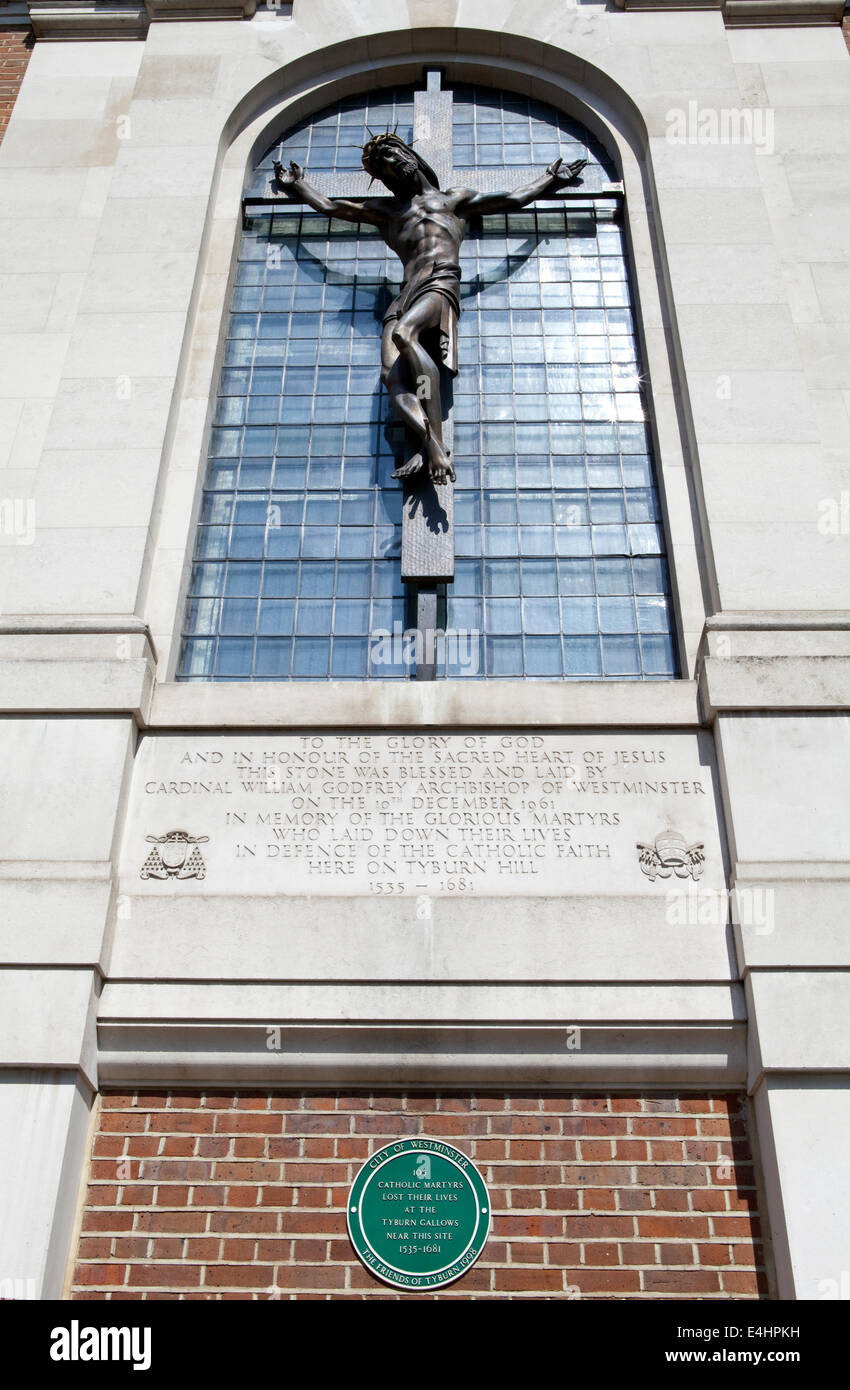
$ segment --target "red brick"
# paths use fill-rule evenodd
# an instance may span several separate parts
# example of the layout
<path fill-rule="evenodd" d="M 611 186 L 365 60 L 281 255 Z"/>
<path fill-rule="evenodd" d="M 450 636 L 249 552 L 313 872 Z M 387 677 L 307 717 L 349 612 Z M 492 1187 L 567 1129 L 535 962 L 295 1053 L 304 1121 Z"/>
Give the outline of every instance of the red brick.
<path fill-rule="evenodd" d="M 92 1260 L 109 1259 L 112 1255 L 112 1238 L 108 1236 L 82 1236 L 79 1242 L 78 1255 L 81 1260 Z"/>
<path fill-rule="evenodd" d="M 437 1112 L 438 1099 L 435 1095 L 417 1094 L 407 1095 L 404 1108 L 409 1114 L 428 1114 Z M 339 1103 L 337 1109 L 344 1108 Z"/>
<path fill-rule="evenodd" d="M 125 1279 L 126 1267 L 122 1264 L 94 1264 L 84 1263 L 77 1266 L 76 1282 L 83 1285 L 104 1287 L 122 1285 Z"/>
<path fill-rule="evenodd" d="M 656 1254 L 656 1245 L 652 1242 L 623 1242 L 620 1246 L 622 1264 L 627 1265 L 651 1266 L 657 1263 Z"/>
<path fill-rule="evenodd" d="M 243 1299 L 293 1296 L 300 1299 L 562 1299 L 578 1288 L 584 1296 L 604 1299 L 766 1297 L 761 1249 L 749 1236 L 757 1228 L 751 1160 L 738 1097 L 668 1096 L 440 1094 L 285 1094 L 257 1091 L 232 1093 L 115 1093 L 105 1098 L 93 1147 L 91 1198 L 84 1215 L 78 1269 L 118 1269 L 133 1282 L 96 1283 L 91 1273 L 77 1281 L 75 1297 Z M 422 1133 L 445 1136 L 480 1163 L 490 1188 L 495 1230 L 483 1260 L 449 1291 L 402 1295 L 377 1282 L 356 1260 L 346 1234 L 345 1211 L 351 1177 L 365 1158 L 395 1136 Z M 718 1184 L 714 1172 L 718 1147 L 734 1158 L 735 1179 Z"/>
<path fill-rule="evenodd" d="M 570 1268 L 579 1266 L 581 1261 L 581 1245 L 576 1243 L 549 1241 L 548 1246 L 549 1264 L 557 1266 L 562 1266 Z"/>
<path fill-rule="evenodd" d="M 340 1114 L 330 1115 L 322 1113 L 318 1114 L 304 1113 L 290 1113 L 280 1119 L 285 1119 L 285 1134 L 290 1135 L 305 1135 L 318 1134 L 324 1136 L 331 1134 L 346 1135 L 350 1132 L 351 1126 L 350 1117 Z M 391 1121 L 383 1116 L 372 1116 L 372 1120 L 379 1120 L 387 1125 L 387 1132 L 391 1132 Z M 358 1120 L 358 1130 L 366 1132 L 362 1120 Z"/>
<path fill-rule="evenodd" d="M 577 1211 L 579 1204 L 579 1195 L 576 1191 L 564 1188 L 547 1188 L 544 1193 L 546 1209 L 563 1211 L 568 1210 Z"/>
<path fill-rule="evenodd" d="M 366 1158 L 369 1153 L 369 1142 L 367 1138 L 341 1137 L 336 1140 L 336 1148 L 337 1156 L 341 1159 L 350 1159 L 361 1160 Z"/>
<path fill-rule="evenodd" d="M 241 1159 L 248 1158 L 253 1159 L 266 1157 L 267 1145 L 267 1140 L 265 1136 L 237 1136 L 232 1139 L 232 1153 L 234 1158 Z M 225 1155 L 227 1150 L 225 1147 Z"/>
<path fill-rule="evenodd" d="M 214 1207 L 223 1206 L 225 1202 L 226 1188 L 222 1185 L 211 1185 L 206 1184 L 197 1186 L 192 1189 L 192 1206 L 197 1207 Z"/>
<path fill-rule="evenodd" d="M 295 1197 L 295 1189 L 290 1186 L 272 1184 L 261 1186 L 261 1206 L 288 1207 L 293 1205 Z"/>
<path fill-rule="evenodd" d="M 249 1112 L 251 1113 L 220 1113 L 214 1117 L 215 1129 L 216 1134 L 248 1134 L 279 1135 L 282 1131 L 285 1117 L 288 1122 L 290 1118 L 281 1114 Z"/>
<path fill-rule="evenodd" d="M 720 1275 L 713 1270 L 660 1269 L 643 1271 L 643 1287 L 646 1292 L 669 1293 L 678 1293 L 691 1298 L 696 1294 L 717 1292 L 720 1288 Z"/>
<path fill-rule="evenodd" d="M 201 1265 L 170 1264 L 168 1265 L 129 1265 L 128 1284 L 137 1287 L 163 1289 L 187 1289 L 191 1286 L 200 1286 Z"/>
<path fill-rule="evenodd" d="M 758 1238 L 761 1233 L 758 1219 L 745 1213 L 734 1216 L 711 1215 L 712 1234 L 717 1237 L 728 1237 L 735 1241 L 740 1241 L 747 1238 Z"/>
<path fill-rule="evenodd" d="M 101 1115 L 100 1124 L 102 1131 L 108 1133 L 120 1133 L 124 1134 L 139 1133 L 145 1130 L 149 1117 L 145 1114 L 131 1113 L 123 1112 L 109 1112 Z"/>
<path fill-rule="evenodd" d="M 201 1237 L 196 1239 L 190 1238 L 185 1241 L 185 1257 L 192 1261 L 213 1261 L 218 1260 L 221 1242 L 217 1237 Z"/>
<path fill-rule="evenodd" d="M 506 1158 L 507 1143 L 505 1139 L 488 1140 L 476 1139 L 474 1143 L 474 1157 L 477 1162 L 484 1162 Z"/>
<path fill-rule="evenodd" d="M 149 1258 L 156 1260 L 168 1260 L 181 1259 L 184 1252 L 184 1242 L 182 1238 L 176 1237 L 167 1237 L 153 1238 L 150 1243 Z M 146 1252 L 144 1258 L 148 1258 L 148 1252 Z"/>
<path fill-rule="evenodd" d="M 641 1275 L 637 1271 L 616 1269 L 580 1269 L 569 1270 L 568 1282 L 572 1285 L 578 1286 L 582 1293 L 602 1292 L 620 1294 L 639 1291 Z"/>
<path fill-rule="evenodd" d="M 694 1248 L 692 1244 L 676 1244 L 662 1243 L 659 1248 L 659 1262 L 662 1266 L 667 1265 L 678 1266 L 685 1265 L 690 1266 L 700 1262 L 694 1259 Z"/>
<path fill-rule="evenodd" d="M 216 1117 L 202 1113 L 184 1112 L 169 1112 L 165 1113 L 153 1114 L 149 1117 L 148 1132 L 153 1133 L 205 1134 L 212 1132 Z"/>
<path fill-rule="evenodd" d="M 225 1203 L 226 1207 L 256 1207 L 259 1199 L 259 1186 L 240 1186 L 234 1185 L 228 1188 Z"/>
<path fill-rule="evenodd" d="M 509 1256 L 511 1264 L 543 1264 L 547 1246 L 542 1242 L 518 1242 L 510 1241 L 509 1246 Z M 488 1249 L 488 1256 L 493 1259 L 492 1251 Z"/>
<path fill-rule="evenodd" d="M 336 1097 L 332 1094 L 302 1094 L 300 1098 L 300 1108 L 306 1111 L 333 1111 L 336 1106 Z"/>
<path fill-rule="evenodd" d="M 531 1188 L 511 1189 L 511 1210 L 543 1210 L 543 1198 L 541 1189 Z"/>
<path fill-rule="evenodd" d="M 206 1267 L 205 1285 L 216 1288 L 223 1287 L 269 1289 L 274 1283 L 271 1270 L 267 1267 L 248 1265 L 237 1265 L 221 1264 Z"/>
<path fill-rule="evenodd" d="M 691 1206 L 696 1211 L 726 1211 L 726 1198 L 724 1193 L 713 1189 L 704 1189 L 691 1192 Z"/>
<path fill-rule="evenodd" d="M 697 1247 L 698 1257 L 697 1264 L 712 1266 L 724 1266 L 730 1264 L 730 1250 L 727 1244 L 708 1244 L 700 1243 Z M 748 1246 L 749 1258 L 744 1263 L 752 1264 L 752 1247 Z"/>
<path fill-rule="evenodd" d="M 637 1217 L 638 1234 L 643 1237 L 674 1238 L 684 1239 L 705 1236 L 709 1234 L 708 1218 L 697 1216 L 680 1216 L 675 1214 L 668 1216 L 654 1215 Z"/>
<path fill-rule="evenodd" d="M 147 1237 L 114 1237 L 114 1258 L 137 1261 L 146 1259 L 150 1242 Z"/>
<path fill-rule="evenodd" d="M 688 1136 L 697 1134 L 697 1123 L 694 1118 L 677 1117 L 637 1118 L 630 1121 L 631 1132 L 635 1137 L 646 1136 L 650 1138 L 662 1136 L 677 1135 Z"/>
<path fill-rule="evenodd" d="M 197 1145 L 197 1153 L 200 1158 L 224 1158 L 230 1156 L 231 1148 L 235 1141 L 227 1136 L 200 1136 Z"/>
<path fill-rule="evenodd" d="M 576 1112 L 592 1113 L 605 1112 L 609 1111 L 609 1096 L 601 1094 L 582 1093 L 575 1098 L 574 1108 Z"/>
<path fill-rule="evenodd" d="M 654 1209 L 659 1212 L 689 1212 L 689 1204 L 692 1193 L 684 1188 L 664 1188 L 655 1190 L 653 1194 L 654 1204 Z"/>
<path fill-rule="evenodd" d="M 615 1190 L 594 1188 L 588 1188 L 581 1191 L 581 1210 L 586 1212 L 595 1211 L 615 1211 L 617 1194 Z"/>
<path fill-rule="evenodd" d="M 495 1269 L 494 1274 L 495 1289 L 511 1292 L 562 1291 L 564 1286 L 564 1275 L 562 1269 Z"/>
<path fill-rule="evenodd" d="M 140 1212 L 135 1215 L 135 1228 L 136 1232 L 197 1234 L 205 1230 L 207 1218 L 204 1212 L 172 1212 L 152 1211 L 150 1212 Z"/>
<path fill-rule="evenodd" d="M 613 1243 L 597 1243 L 589 1242 L 584 1244 L 584 1265 L 589 1267 L 617 1265 L 620 1263 L 619 1246 Z"/>
<path fill-rule="evenodd" d="M 241 1111 L 267 1111 L 269 1106 L 269 1095 L 265 1092 L 240 1092 L 236 1098 L 236 1110 Z"/>
<path fill-rule="evenodd" d="M 221 1161 L 214 1164 L 210 1175 L 217 1181 L 243 1183 L 263 1183 L 279 1181 L 281 1176 L 281 1164 L 276 1162 L 245 1161 L 247 1162 Z"/>
<path fill-rule="evenodd" d="M 542 1143 L 538 1141 L 520 1140 L 511 1139 L 508 1144 L 508 1156 L 510 1160 L 520 1162 L 527 1161 L 536 1162 L 541 1160 L 544 1156 Z"/>
<path fill-rule="evenodd" d="M 621 1211 L 642 1211 L 652 1209 L 651 1193 L 644 1191 L 632 1189 L 633 1190 L 621 1190 L 618 1194 L 618 1206 Z"/>
<path fill-rule="evenodd" d="M 578 1147 L 582 1161 L 587 1162 L 608 1162 L 613 1158 L 614 1140 L 597 1140 L 583 1139 Z"/>
<path fill-rule="evenodd" d="M 302 1155 L 306 1139 L 299 1137 L 291 1136 L 289 1137 L 273 1137 L 266 1140 L 269 1159 L 275 1159 L 298 1158 Z"/>
<path fill-rule="evenodd" d="M 765 1296 L 767 1289 L 767 1282 L 764 1274 L 755 1272 L 735 1270 L 723 1270 L 720 1275 L 724 1292 L 732 1293 L 740 1295 Z"/>
<path fill-rule="evenodd" d="M 632 1237 L 635 1233 L 635 1222 L 631 1216 L 585 1215 L 587 1216 L 567 1216 L 563 1218 L 564 1233 L 568 1238 L 589 1239 L 613 1239 Z"/>
<path fill-rule="evenodd" d="M 605 1188 L 624 1187 L 629 1185 L 631 1176 L 629 1168 L 621 1166 L 586 1164 L 575 1166 L 565 1166 L 563 1170 L 563 1180 L 567 1185 Z"/>
<path fill-rule="evenodd" d="M 95 1158 L 102 1158 L 117 1157 L 124 1153 L 125 1141 L 123 1136 L 99 1134 L 95 1137 L 92 1151 Z"/>
<path fill-rule="evenodd" d="M 160 1143 L 160 1155 L 171 1157 L 192 1157 L 200 1144 L 204 1142 L 203 1137 L 197 1139 L 195 1136 L 169 1135 L 163 1138 Z"/>
<path fill-rule="evenodd" d="M 349 1176 L 347 1165 L 338 1163 L 325 1163 L 287 1162 L 284 1166 L 283 1178 L 288 1183 L 292 1183 L 296 1185 L 303 1183 L 324 1183 L 345 1182 Z"/>
<path fill-rule="evenodd" d="M 319 1266 L 278 1267 L 276 1279 L 279 1288 L 302 1288 L 338 1289 L 344 1287 L 346 1271 L 343 1267 L 323 1265 Z"/>
<path fill-rule="evenodd" d="M 133 1228 L 134 1215 L 132 1211 L 95 1210 L 88 1209 L 84 1212 L 82 1226 L 83 1232 L 124 1232 L 129 1231 Z"/>
<path fill-rule="evenodd" d="M 278 1231 L 278 1213 L 271 1211 L 239 1211 L 237 1212 L 216 1212 L 211 1214 L 209 1220 L 209 1231 L 241 1235 L 248 1232 L 270 1234 Z"/>
<path fill-rule="evenodd" d="M 648 1155 L 647 1151 L 648 1147 L 644 1140 L 618 1139 L 613 1142 L 614 1152 L 613 1157 L 618 1161 L 646 1161 Z"/>

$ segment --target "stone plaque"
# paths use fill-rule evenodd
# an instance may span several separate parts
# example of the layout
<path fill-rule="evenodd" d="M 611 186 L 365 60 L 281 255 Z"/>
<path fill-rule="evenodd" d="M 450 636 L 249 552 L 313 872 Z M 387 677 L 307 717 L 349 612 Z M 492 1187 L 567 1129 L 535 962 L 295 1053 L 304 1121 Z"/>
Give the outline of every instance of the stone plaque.
<path fill-rule="evenodd" d="M 723 893 L 725 884 L 711 739 L 702 733 L 624 732 L 551 733 L 147 735 L 138 748 L 122 855 L 122 892 L 137 895 L 197 894 L 393 896 L 397 895 L 660 895 L 670 883 L 690 881 Z"/>
<path fill-rule="evenodd" d="M 490 1207 L 486 1186 L 472 1162 L 460 1151 L 447 1144 L 426 1139 L 407 1139 L 384 1147 L 367 1161 L 352 1184 L 348 1205 L 348 1228 L 354 1249 L 367 1268 L 381 1280 L 397 1288 L 420 1291 L 445 1286 L 460 1277 L 480 1255 L 489 1233 Z"/>

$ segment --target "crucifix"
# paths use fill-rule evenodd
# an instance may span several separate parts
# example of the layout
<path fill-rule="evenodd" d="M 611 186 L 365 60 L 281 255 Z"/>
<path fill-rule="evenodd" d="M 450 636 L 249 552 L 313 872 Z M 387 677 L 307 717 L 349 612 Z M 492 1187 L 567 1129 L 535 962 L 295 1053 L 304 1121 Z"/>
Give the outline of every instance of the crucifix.
<path fill-rule="evenodd" d="M 460 310 L 460 249 L 472 217 L 517 210 L 576 183 L 587 161 L 582 159 L 567 165 L 558 157 L 543 174 L 514 191 L 477 191 L 466 186 L 461 175 L 452 168 L 452 93 L 441 90 L 440 71 L 426 71 L 426 91 L 415 92 L 413 143 L 410 147 L 395 133 L 370 134 L 361 156 L 365 173 L 386 185 L 391 197 L 361 198 L 349 174 L 347 196 L 336 195 L 337 175 L 311 184 L 300 166 L 275 164 L 275 191 L 331 217 L 375 226 L 403 264 L 402 289 L 384 314 L 380 372 L 396 420 L 404 426 L 405 445 L 394 474 L 404 487 L 401 576 L 415 595 L 416 626 L 424 643 L 425 660 L 417 662 L 416 679 L 434 679 L 438 586 L 454 579 L 451 379 L 457 372 L 457 327 Z"/>

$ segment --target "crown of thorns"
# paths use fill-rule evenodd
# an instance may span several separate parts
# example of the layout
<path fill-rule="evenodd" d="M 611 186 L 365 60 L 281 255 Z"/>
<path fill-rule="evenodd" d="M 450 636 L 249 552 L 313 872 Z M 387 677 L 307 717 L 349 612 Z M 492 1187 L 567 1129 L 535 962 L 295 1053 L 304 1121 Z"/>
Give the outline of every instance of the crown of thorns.
<path fill-rule="evenodd" d="M 374 134 L 369 130 L 369 139 L 362 150 L 362 164 L 373 180 L 380 175 L 381 154 L 390 149 L 398 149 L 412 156 L 418 166 L 435 188 L 439 188 L 439 181 L 435 172 L 422 156 L 395 133 L 388 130 L 382 133 Z"/>

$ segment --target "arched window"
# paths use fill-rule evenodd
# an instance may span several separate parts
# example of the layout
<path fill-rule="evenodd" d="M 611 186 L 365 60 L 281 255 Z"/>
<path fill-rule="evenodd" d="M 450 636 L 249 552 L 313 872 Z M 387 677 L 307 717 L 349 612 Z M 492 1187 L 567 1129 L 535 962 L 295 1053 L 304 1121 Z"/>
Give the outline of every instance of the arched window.
<path fill-rule="evenodd" d="M 588 158 L 581 199 L 542 202 L 519 213 L 479 219 L 462 246 L 463 292 L 458 376 L 454 385 L 455 581 L 446 587 L 443 623 L 460 640 L 441 649 L 437 675 L 465 678 L 669 679 L 676 674 L 668 580 L 617 197 L 591 197 L 617 177 L 608 155 L 587 129 L 539 102 L 486 89 L 453 87 L 453 161 L 468 186 L 511 188 L 558 156 Z M 404 644 L 385 640 L 404 631 L 409 615 L 400 574 L 401 495 L 380 375 L 381 316 L 400 281 L 400 265 L 376 231 L 320 216 L 308 208 L 263 202 L 274 159 L 297 160 L 314 180 L 337 173 L 361 180 L 360 152 L 368 130 L 393 129 L 413 140 L 414 89 L 403 87 L 344 102 L 300 124 L 264 154 L 246 190 L 246 209 L 177 675 L 183 680 L 407 679 L 412 673 Z"/>

